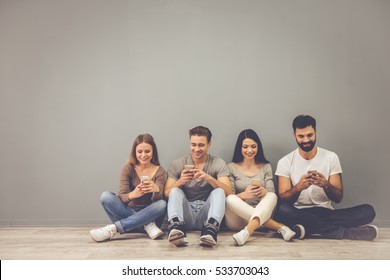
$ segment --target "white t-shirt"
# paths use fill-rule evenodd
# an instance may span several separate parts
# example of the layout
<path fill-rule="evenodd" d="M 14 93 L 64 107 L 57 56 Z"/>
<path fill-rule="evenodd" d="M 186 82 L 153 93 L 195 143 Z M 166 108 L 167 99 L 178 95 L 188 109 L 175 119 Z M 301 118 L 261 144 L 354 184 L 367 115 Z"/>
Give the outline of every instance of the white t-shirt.
<path fill-rule="evenodd" d="M 278 176 L 289 177 L 293 187 L 300 181 L 301 176 L 305 174 L 310 170 L 316 170 L 323 174 L 328 181 L 331 175 L 343 173 L 338 156 L 333 152 L 317 147 L 317 153 L 313 159 L 307 160 L 302 157 L 299 152 L 299 148 L 279 160 L 275 174 Z M 294 205 L 297 208 L 322 207 L 333 209 L 330 199 L 326 195 L 324 190 L 320 187 L 316 185 L 311 185 L 310 187 L 302 191 Z"/>

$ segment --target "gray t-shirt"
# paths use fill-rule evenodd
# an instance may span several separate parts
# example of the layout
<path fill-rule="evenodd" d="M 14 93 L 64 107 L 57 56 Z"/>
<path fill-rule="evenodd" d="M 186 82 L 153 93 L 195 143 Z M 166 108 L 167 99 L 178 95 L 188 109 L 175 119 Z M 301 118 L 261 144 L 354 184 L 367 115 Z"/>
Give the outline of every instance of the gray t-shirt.
<path fill-rule="evenodd" d="M 231 182 L 234 187 L 234 192 L 237 194 L 244 192 L 247 187 L 252 184 L 252 179 L 260 179 L 260 184 L 266 188 L 268 192 L 275 192 L 275 188 L 274 186 L 272 168 L 269 163 L 265 164 L 256 175 L 252 176 L 247 176 L 237 169 L 236 165 L 233 161 L 227 165 L 230 171 L 230 178 Z M 254 198 L 256 199 L 246 200 L 247 203 L 252 206 L 256 206 L 260 202 L 261 198 Z"/>
<path fill-rule="evenodd" d="M 186 196 L 189 201 L 201 200 L 206 201 L 211 192 L 214 188 L 204 180 L 193 179 L 186 184 L 181 187 Z M 220 177 L 229 177 L 229 171 L 225 162 L 225 161 L 220 158 L 212 156 L 208 154 L 205 165 L 203 171 L 216 179 Z M 187 155 L 182 158 L 172 161 L 168 169 L 168 177 L 169 177 L 175 180 L 179 180 L 182 170 L 184 169 L 184 165 L 194 165 L 191 155 Z"/>

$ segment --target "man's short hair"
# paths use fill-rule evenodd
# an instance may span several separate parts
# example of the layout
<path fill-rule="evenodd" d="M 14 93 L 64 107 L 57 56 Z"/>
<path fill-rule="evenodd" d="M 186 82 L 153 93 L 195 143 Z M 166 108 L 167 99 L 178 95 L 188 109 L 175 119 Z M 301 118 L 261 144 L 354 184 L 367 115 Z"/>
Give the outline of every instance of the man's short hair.
<path fill-rule="evenodd" d="M 198 136 L 205 136 L 207 137 L 207 141 L 210 142 L 211 140 L 212 134 L 210 130 L 206 127 L 202 126 L 198 126 L 196 127 L 195 127 L 190 130 L 189 131 L 189 135 L 190 137 L 195 135 Z"/>
<path fill-rule="evenodd" d="M 316 129 L 316 120 L 312 117 L 308 115 L 302 115 L 299 115 L 294 119 L 292 124 L 294 132 L 294 134 L 297 128 L 301 129 L 305 128 L 309 126 L 312 126 L 315 131 Z"/>

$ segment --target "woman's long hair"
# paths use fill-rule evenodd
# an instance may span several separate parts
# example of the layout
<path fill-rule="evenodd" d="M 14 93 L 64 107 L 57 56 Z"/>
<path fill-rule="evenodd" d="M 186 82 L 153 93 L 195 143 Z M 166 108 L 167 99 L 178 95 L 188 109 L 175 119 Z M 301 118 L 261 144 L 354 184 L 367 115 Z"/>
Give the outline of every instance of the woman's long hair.
<path fill-rule="evenodd" d="M 242 145 L 243 141 L 247 138 L 251 139 L 257 143 L 258 147 L 258 151 L 255 157 L 255 162 L 258 163 L 269 163 L 269 162 L 265 157 L 263 150 L 263 147 L 259 137 L 255 131 L 251 129 L 244 129 L 238 136 L 237 141 L 235 146 L 234 153 L 232 161 L 235 163 L 239 163 L 243 161 L 243 157 L 241 149 L 242 149 Z"/>
<path fill-rule="evenodd" d="M 132 165 L 137 165 L 139 162 L 136 156 L 136 148 L 139 144 L 144 143 L 150 144 L 152 147 L 153 151 L 153 155 L 151 160 L 151 164 L 152 163 L 158 166 L 160 165 L 158 155 L 157 147 L 153 138 L 150 134 L 140 134 L 135 138 L 128 161 L 127 162 Z"/>

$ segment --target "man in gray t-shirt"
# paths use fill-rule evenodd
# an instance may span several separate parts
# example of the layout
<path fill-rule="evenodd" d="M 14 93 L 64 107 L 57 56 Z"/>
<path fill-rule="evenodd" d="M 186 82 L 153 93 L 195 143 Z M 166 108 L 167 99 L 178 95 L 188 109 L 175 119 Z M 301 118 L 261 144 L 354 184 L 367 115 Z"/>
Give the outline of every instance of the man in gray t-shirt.
<path fill-rule="evenodd" d="M 186 236 L 185 230 L 201 230 L 200 244 L 209 246 L 216 245 L 217 241 L 217 233 L 225 212 L 225 196 L 232 193 L 232 188 L 229 179 L 229 171 L 225 162 L 221 159 L 208 154 L 212 134 L 208 128 L 202 126 L 198 126 L 189 131 L 190 139 L 190 154 L 172 162 L 168 169 L 168 178 L 165 187 L 164 194 L 168 199 L 169 241 L 177 246 L 183 246 L 188 244 Z"/>

